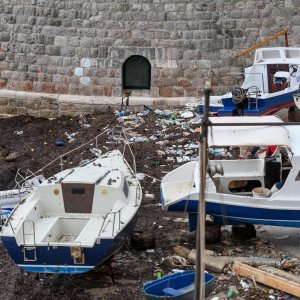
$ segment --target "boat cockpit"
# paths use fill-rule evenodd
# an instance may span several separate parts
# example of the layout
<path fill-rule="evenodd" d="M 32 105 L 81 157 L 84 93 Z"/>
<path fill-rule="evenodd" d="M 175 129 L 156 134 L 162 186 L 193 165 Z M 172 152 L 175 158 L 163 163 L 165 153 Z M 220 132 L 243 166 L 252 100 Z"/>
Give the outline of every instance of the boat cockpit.
<path fill-rule="evenodd" d="M 208 163 L 208 173 L 214 184 L 217 193 L 232 194 L 252 196 L 255 194 L 255 190 L 260 193 L 264 193 L 264 195 L 269 197 L 283 186 L 292 168 L 291 160 L 292 154 L 286 146 L 278 146 L 272 155 L 266 158 L 266 149 L 269 147 L 255 147 L 258 154 L 249 159 L 248 157 L 249 152 L 251 152 L 251 148 L 245 149 L 241 148 L 235 151 L 240 151 L 239 159 L 210 159 Z M 245 160 L 243 154 L 247 157 Z"/>

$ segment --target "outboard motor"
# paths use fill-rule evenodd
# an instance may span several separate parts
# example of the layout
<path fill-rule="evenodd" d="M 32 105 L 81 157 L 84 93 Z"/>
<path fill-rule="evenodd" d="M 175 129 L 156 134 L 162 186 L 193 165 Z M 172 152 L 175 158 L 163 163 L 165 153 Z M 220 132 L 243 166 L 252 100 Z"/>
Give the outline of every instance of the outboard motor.
<path fill-rule="evenodd" d="M 231 93 L 232 93 L 232 100 L 235 105 L 239 104 L 240 103 L 246 98 L 246 93 L 248 91 L 240 87 L 238 88 L 234 88 Z"/>
<path fill-rule="evenodd" d="M 232 93 L 232 100 L 236 107 L 237 108 L 233 110 L 232 113 L 233 116 L 243 116 L 244 114 L 243 109 L 244 111 L 244 105 L 246 105 L 247 101 L 243 101 L 247 99 L 246 93 L 248 91 L 240 87 L 238 88 L 234 88 L 231 93 Z"/>

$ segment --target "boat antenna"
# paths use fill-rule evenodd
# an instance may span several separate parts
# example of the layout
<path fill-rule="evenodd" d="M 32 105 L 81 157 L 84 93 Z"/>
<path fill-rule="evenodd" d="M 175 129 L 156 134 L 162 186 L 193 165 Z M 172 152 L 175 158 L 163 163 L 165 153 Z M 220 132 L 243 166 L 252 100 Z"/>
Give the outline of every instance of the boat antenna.
<path fill-rule="evenodd" d="M 199 139 L 199 172 L 200 176 L 199 189 L 199 199 L 197 219 L 196 242 L 196 260 L 195 283 L 195 289 L 194 300 L 201 300 L 205 299 L 205 265 L 204 261 L 205 249 L 205 220 L 206 216 L 205 209 L 205 198 L 206 180 L 207 158 L 207 141 L 209 121 L 208 117 L 209 113 L 209 99 L 211 91 L 211 82 L 206 80 L 204 88 L 204 94 L 205 98 L 203 116 L 201 126 L 201 131 Z"/>

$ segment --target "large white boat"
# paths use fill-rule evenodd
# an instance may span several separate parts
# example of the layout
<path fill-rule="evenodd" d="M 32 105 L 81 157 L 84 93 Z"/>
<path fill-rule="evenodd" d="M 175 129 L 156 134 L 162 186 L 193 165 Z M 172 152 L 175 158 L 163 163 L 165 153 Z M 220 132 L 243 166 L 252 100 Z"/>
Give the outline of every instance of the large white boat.
<path fill-rule="evenodd" d="M 270 115 L 283 108 L 291 107 L 295 105 L 293 96 L 299 92 L 300 74 L 300 48 L 280 47 L 272 47 L 268 48 L 262 48 L 256 49 L 254 61 L 253 65 L 245 69 L 244 75 L 245 77 L 243 84 L 239 87 L 234 88 L 232 91 L 222 96 L 215 96 L 216 101 L 212 100 L 209 110 L 215 113 L 219 116 L 243 115 L 247 116 Z M 200 112 L 203 112 L 203 98 L 199 107 Z"/>
<path fill-rule="evenodd" d="M 208 147 L 231 147 L 240 148 L 255 147 L 263 149 L 271 144 L 276 150 L 271 157 L 266 157 L 254 159 L 209 160 L 208 164 L 205 196 L 206 202 L 206 213 L 212 217 L 214 221 L 220 224 L 262 224 L 292 227 L 300 227 L 300 125 L 285 123 L 279 118 L 275 116 L 266 116 L 262 117 L 213 117 L 209 119 L 212 125 L 209 129 L 208 136 Z M 165 176 L 161 183 L 161 198 L 164 211 L 180 211 L 189 213 L 191 229 L 195 229 L 196 216 L 198 209 L 200 183 L 199 162 L 190 162 L 172 171 Z"/>
<path fill-rule="evenodd" d="M 83 165 L 70 169 L 64 170 L 46 180 L 36 187 L 34 191 L 23 199 L 13 211 L 2 228 L 0 234 L 3 243 L 11 257 L 20 268 L 28 271 L 50 273 L 80 273 L 88 271 L 109 258 L 122 247 L 134 229 L 137 218 L 137 214 L 142 198 L 142 192 L 140 184 L 135 175 L 122 154 L 119 150 L 113 150 Z"/>

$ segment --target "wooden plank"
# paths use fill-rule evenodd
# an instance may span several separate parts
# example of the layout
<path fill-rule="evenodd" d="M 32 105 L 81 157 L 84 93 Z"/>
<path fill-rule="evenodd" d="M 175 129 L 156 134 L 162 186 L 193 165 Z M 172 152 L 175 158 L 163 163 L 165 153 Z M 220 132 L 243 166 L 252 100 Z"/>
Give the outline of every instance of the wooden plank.
<path fill-rule="evenodd" d="M 282 278 L 284 278 L 292 282 L 300 284 L 300 277 L 293 274 L 280 269 L 277 269 L 273 267 L 269 266 L 260 266 L 259 269 L 265 271 L 270 274 L 272 274 L 278 276 Z"/>
<path fill-rule="evenodd" d="M 233 269 L 236 274 L 246 277 L 253 276 L 255 280 L 256 281 L 271 287 L 288 293 L 295 296 L 300 297 L 300 284 L 292 282 L 288 280 L 272 274 L 270 274 L 266 272 L 239 262 L 235 262 L 233 266 Z"/>
<path fill-rule="evenodd" d="M 284 30 L 279 32 L 271 37 L 270 37 L 255 45 L 242 52 L 237 55 L 238 58 L 241 57 L 246 54 L 252 51 L 269 42 L 273 40 L 282 35 L 287 33 L 288 29 L 286 29 Z"/>

